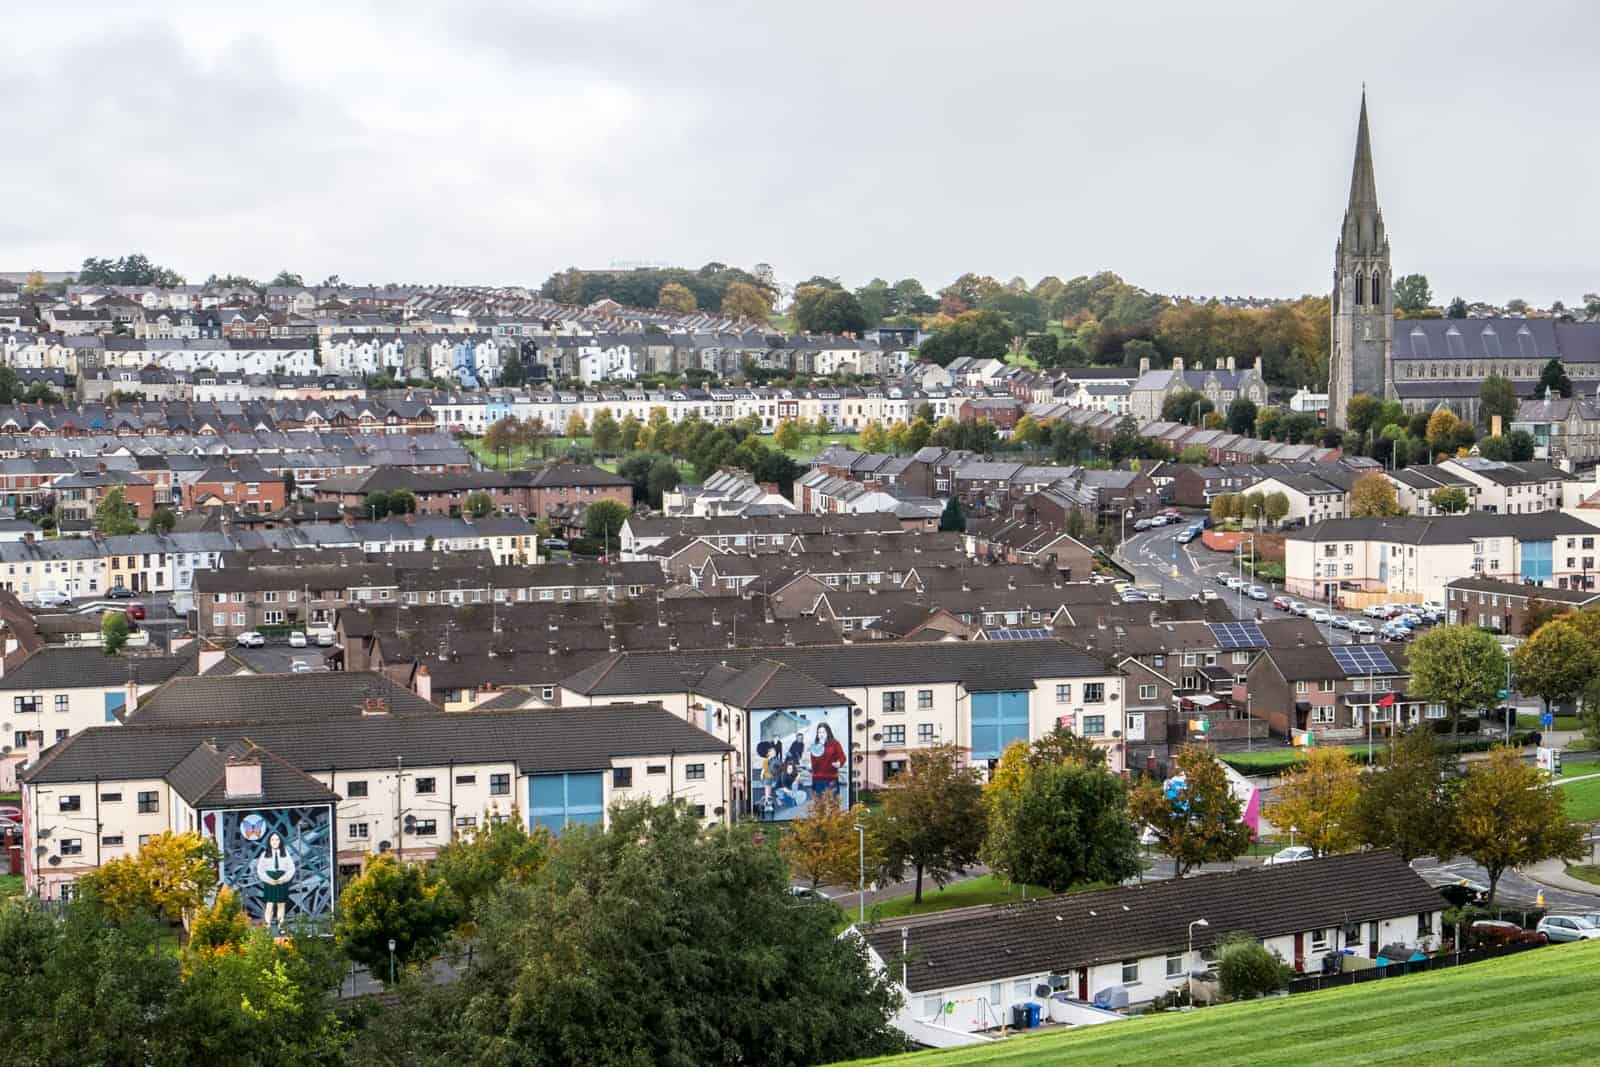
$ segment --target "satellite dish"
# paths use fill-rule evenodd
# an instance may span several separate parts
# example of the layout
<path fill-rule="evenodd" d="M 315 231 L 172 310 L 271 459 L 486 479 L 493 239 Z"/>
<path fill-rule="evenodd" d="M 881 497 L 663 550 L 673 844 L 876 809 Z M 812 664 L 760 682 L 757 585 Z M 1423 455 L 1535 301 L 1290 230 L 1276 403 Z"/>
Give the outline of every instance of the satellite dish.
<path fill-rule="evenodd" d="M 48 863 L 53 866 L 61 864 L 61 856 L 57 855 L 53 855 L 48 858 Z"/>
<path fill-rule="evenodd" d="M 404 828 L 409 831 L 414 830 L 416 823 L 415 815 L 405 815 L 403 822 Z"/>
<path fill-rule="evenodd" d="M 46 839 L 50 837 L 52 832 L 51 827 L 40 827 L 37 831 L 36 836 L 40 839 Z"/>
<path fill-rule="evenodd" d="M 392 846 L 391 842 L 387 840 L 384 840 L 379 842 L 379 849 L 380 853 L 391 851 L 390 850 Z"/>
<path fill-rule="evenodd" d="M 1034 995 L 1039 998 L 1048 998 L 1052 991 L 1051 985 L 1043 984 L 1035 985 Z"/>

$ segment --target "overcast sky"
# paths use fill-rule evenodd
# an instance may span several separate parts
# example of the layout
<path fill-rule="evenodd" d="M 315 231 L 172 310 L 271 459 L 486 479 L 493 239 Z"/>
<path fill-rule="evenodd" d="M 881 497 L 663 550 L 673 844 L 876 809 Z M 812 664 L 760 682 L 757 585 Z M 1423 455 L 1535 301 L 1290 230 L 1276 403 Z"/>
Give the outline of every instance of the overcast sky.
<path fill-rule="evenodd" d="M 1600 288 L 1599 8 L 1591 2 L 1251 4 L 813 0 L 798 4 L 647 0 L 224 4 L 159 0 L 97 4 L 69 1 L 8 11 L 0 47 L 0 270 L 73 269 L 86 256 L 141 251 L 198 281 L 213 271 L 268 276 L 285 266 L 312 279 L 538 284 L 554 270 L 624 261 L 772 263 L 783 280 L 917 276 L 934 289 L 964 270 L 1034 279 L 1111 269 L 1145 287 L 1175 293 L 1289 295 L 1326 289 L 1349 177 L 1361 81 L 1367 81 L 1380 197 L 1398 271 L 1428 273 L 1437 298 L 1566 300 Z"/>

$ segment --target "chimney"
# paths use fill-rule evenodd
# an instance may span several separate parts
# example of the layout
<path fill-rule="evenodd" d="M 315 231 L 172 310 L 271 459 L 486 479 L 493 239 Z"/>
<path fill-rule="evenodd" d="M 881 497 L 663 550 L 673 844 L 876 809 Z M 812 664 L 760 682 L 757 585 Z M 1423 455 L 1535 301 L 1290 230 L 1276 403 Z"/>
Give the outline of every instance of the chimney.
<path fill-rule="evenodd" d="M 362 700 L 362 716 L 386 716 L 390 711 L 388 700 L 381 694 L 376 691 L 372 691 Z"/>
<path fill-rule="evenodd" d="M 1236 369 L 1235 357 L 1230 355 L 1226 359 L 1226 369 L 1231 372 L 1235 371 Z"/>
<path fill-rule="evenodd" d="M 1184 369 L 1184 359 L 1181 357 L 1176 357 L 1172 361 L 1171 368 L 1174 372 L 1182 372 Z"/>
<path fill-rule="evenodd" d="M 415 675 L 415 690 L 422 699 L 431 703 L 432 693 L 431 673 L 425 663 L 418 666 Z"/>
<path fill-rule="evenodd" d="M 30 766 L 37 763 L 41 755 L 43 731 L 28 731 L 26 735 L 26 763 Z"/>
<path fill-rule="evenodd" d="M 201 648 L 198 655 L 197 672 L 202 675 L 225 659 L 227 654 L 224 650 L 207 644 Z"/>
<path fill-rule="evenodd" d="M 1138 370 L 1141 377 L 1150 371 L 1150 361 L 1148 356 L 1140 357 Z"/>
<path fill-rule="evenodd" d="M 262 770 L 259 755 L 252 751 L 246 755 L 230 758 L 226 761 L 224 782 L 225 788 L 225 795 L 228 799 L 241 798 L 258 798 L 263 795 Z"/>

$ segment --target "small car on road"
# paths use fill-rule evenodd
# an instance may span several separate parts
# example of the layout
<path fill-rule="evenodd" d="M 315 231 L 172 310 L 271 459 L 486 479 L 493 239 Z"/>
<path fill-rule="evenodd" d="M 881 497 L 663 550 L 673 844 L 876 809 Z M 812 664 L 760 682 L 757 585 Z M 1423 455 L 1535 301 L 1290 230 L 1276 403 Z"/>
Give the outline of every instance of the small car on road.
<path fill-rule="evenodd" d="M 1539 921 L 1535 929 L 1537 933 L 1544 934 L 1551 942 L 1564 941 L 1578 941 L 1600 939 L 1600 926 L 1581 915 L 1554 915 L 1545 917 Z"/>
<path fill-rule="evenodd" d="M 1246 593 L 1250 599 L 1258 601 L 1264 601 L 1268 600 L 1269 595 L 1266 589 L 1258 585 L 1250 585 Z"/>
<path fill-rule="evenodd" d="M 1306 617 L 1315 624 L 1321 625 L 1331 623 L 1333 615 L 1325 609 L 1318 607 L 1307 608 Z"/>
<path fill-rule="evenodd" d="M 290 631 L 289 638 L 289 645 L 294 648 L 305 648 L 308 644 L 308 638 L 305 632 L 301 630 Z"/>
<path fill-rule="evenodd" d="M 266 643 L 265 636 L 259 632 L 254 630 L 242 632 L 236 636 L 236 643 L 238 647 L 251 648 L 259 648 L 264 647 Z"/>
<path fill-rule="evenodd" d="M 1286 847 L 1267 857 L 1262 861 L 1262 865 L 1279 865 L 1309 860 L 1314 857 L 1313 849 L 1308 846 L 1295 845 Z"/>

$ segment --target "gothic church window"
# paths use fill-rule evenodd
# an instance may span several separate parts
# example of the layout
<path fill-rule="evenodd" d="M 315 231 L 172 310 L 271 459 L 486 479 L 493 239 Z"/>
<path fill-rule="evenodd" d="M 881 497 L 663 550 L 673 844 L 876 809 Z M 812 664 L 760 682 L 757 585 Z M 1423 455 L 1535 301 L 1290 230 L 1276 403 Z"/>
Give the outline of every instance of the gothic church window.
<path fill-rule="evenodd" d="M 1364 275 L 1358 272 L 1355 279 L 1355 293 L 1354 302 L 1357 307 L 1364 305 Z"/>
<path fill-rule="evenodd" d="M 1383 304 L 1381 272 L 1374 271 L 1372 279 L 1372 285 L 1371 292 L 1373 305 L 1379 305 Z"/>

